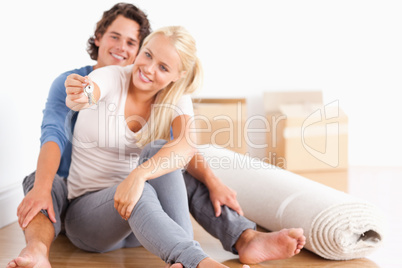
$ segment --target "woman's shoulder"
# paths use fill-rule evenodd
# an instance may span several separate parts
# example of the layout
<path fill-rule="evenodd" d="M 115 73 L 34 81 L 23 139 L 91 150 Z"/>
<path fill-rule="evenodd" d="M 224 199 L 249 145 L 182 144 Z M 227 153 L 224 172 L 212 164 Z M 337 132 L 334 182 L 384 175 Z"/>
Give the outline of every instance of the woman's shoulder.
<path fill-rule="evenodd" d="M 174 118 L 177 116 L 186 114 L 192 116 L 194 115 L 193 107 L 192 98 L 190 94 L 183 94 L 179 99 L 174 110 L 173 117 Z"/>
<path fill-rule="evenodd" d="M 179 99 L 178 103 L 188 103 L 192 104 L 192 95 L 190 94 L 183 94 Z"/>
<path fill-rule="evenodd" d="M 126 90 L 127 84 L 129 80 L 132 68 L 132 65 L 124 66 L 125 67 L 114 65 L 98 68 L 92 72 L 89 76 L 98 86 L 101 92 L 101 98 L 105 97 L 111 92 L 123 92 Z M 120 96 L 117 94 L 113 94 L 113 96 Z"/>
<path fill-rule="evenodd" d="M 108 72 L 125 73 L 130 73 L 132 69 L 133 65 L 133 64 L 125 66 L 113 65 L 104 66 L 102 67 L 98 68 L 93 72 L 97 71 Z"/>
<path fill-rule="evenodd" d="M 125 80 L 130 76 L 132 68 L 132 65 L 124 66 L 112 65 L 108 65 L 110 66 L 106 66 L 98 68 L 91 72 L 89 76 L 92 78 L 101 79 L 106 79 L 104 78 L 110 79 Z"/>

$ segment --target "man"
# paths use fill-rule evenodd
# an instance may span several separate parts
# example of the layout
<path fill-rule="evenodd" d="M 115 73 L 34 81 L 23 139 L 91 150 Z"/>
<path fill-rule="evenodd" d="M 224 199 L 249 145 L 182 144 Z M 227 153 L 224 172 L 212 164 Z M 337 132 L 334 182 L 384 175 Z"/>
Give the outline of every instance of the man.
<path fill-rule="evenodd" d="M 18 209 L 18 220 L 20 225 L 24 230 L 27 244 L 18 257 L 10 262 L 8 267 L 50 267 L 49 258 L 49 251 L 52 242 L 62 229 L 63 215 L 68 207 L 67 192 L 65 180 L 68 176 L 71 154 L 71 143 L 65 129 L 64 122 L 67 122 L 67 127 L 73 132 L 76 116 L 69 118 L 69 110 L 65 105 L 66 94 L 64 84 L 66 77 L 70 74 L 75 73 L 85 77 L 95 69 L 109 65 L 118 65 L 125 66 L 133 63 L 136 57 L 143 40 L 151 31 L 147 17 L 141 10 L 130 4 L 119 3 L 104 13 L 102 18 L 97 24 L 94 36 L 88 40 L 88 51 L 92 59 L 98 62 L 93 66 L 87 66 L 64 73 L 55 79 L 50 90 L 43 117 L 40 153 L 38 159 L 37 170 L 25 178 L 23 183 L 25 196 Z M 236 199 L 236 194 L 215 177 L 201 156 L 197 155 L 190 163 L 185 177 L 189 198 L 189 207 L 195 219 L 210 233 L 221 240 L 226 249 L 239 254 L 241 259 L 248 262 L 259 262 L 267 259 L 288 257 L 299 252 L 304 243 L 302 234 L 300 230 L 274 236 L 260 233 L 255 231 L 255 224 L 242 217 L 243 213 Z M 270 245 L 275 246 L 279 243 L 288 245 L 283 240 L 273 239 L 280 236 L 296 245 L 290 252 L 267 256 L 260 254 L 256 248 L 265 248 Z M 199 207 L 205 207 L 201 212 Z M 193 176 L 199 181 L 193 180 Z M 253 255 L 259 255 L 258 259 Z"/>
<path fill-rule="evenodd" d="M 150 25 L 147 16 L 135 6 L 121 3 L 114 6 L 103 14 L 102 18 L 97 24 L 94 36 L 88 40 L 88 51 L 92 59 L 98 62 L 93 66 L 87 66 L 66 72 L 57 77 L 51 86 L 43 118 L 41 140 L 41 147 L 37 164 L 37 170 L 24 180 L 24 191 L 26 195 L 18 209 L 18 220 L 20 225 L 24 230 L 27 245 L 21 252 L 19 257 L 9 263 L 9 267 L 30 266 L 51 267 L 48 258 L 51 244 L 54 238 L 60 233 L 62 224 L 62 217 L 68 204 L 65 185 L 63 178 L 67 178 L 70 165 L 71 153 L 71 145 L 64 129 L 64 121 L 69 123 L 72 129 L 76 119 L 76 115 L 68 122 L 67 115 L 69 111 L 65 104 L 66 93 L 64 83 L 69 74 L 75 73 L 85 76 L 95 69 L 109 65 L 118 65 L 125 66 L 133 63 L 143 40 L 151 31 Z M 56 191 L 51 192 L 53 181 Z M 41 209 L 43 213 L 38 213 Z"/>

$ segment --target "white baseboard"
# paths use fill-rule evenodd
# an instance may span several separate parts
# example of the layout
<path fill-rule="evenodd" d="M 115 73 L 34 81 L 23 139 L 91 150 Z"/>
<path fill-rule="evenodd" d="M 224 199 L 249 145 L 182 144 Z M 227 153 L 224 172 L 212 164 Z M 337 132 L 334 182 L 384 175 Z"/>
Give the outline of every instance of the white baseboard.
<path fill-rule="evenodd" d="M 0 189 L 0 228 L 1 228 L 18 220 L 16 214 L 17 212 L 17 208 L 24 196 L 21 182 Z"/>

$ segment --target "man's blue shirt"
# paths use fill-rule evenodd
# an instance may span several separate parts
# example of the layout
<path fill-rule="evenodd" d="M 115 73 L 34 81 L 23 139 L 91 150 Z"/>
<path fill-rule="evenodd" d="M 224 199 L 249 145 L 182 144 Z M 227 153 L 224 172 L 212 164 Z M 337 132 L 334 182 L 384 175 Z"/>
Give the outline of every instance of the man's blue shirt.
<path fill-rule="evenodd" d="M 78 113 L 70 110 L 65 104 L 66 96 L 65 81 L 68 75 L 75 73 L 82 76 L 86 76 L 93 71 L 93 66 L 86 66 L 79 69 L 75 69 L 64 73 L 57 77 L 53 82 L 51 86 L 45 108 L 43 111 L 43 119 L 41 127 L 41 139 L 40 137 L 41 146 L 47 142 L 52 141 L 57 143 L 61 152 L 61 159 L 59 168 L 57 174 L 62 177 L 67 177 L 70 168 L 72 147 L 71 138 Z"/>

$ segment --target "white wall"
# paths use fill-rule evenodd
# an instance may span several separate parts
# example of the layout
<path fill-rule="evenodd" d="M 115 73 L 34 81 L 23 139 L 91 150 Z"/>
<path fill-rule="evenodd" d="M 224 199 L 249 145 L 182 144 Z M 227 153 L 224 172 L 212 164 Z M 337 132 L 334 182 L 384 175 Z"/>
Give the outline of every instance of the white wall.
<path fill-rule="evenodd" d="M 400 119 L 402 111 L 397 92 L 401 90 L 402 78 L 402 1 L 339 0 L 335 1 L 235 1 L 231 0 L 209 1 L 150 0 L 133 2 L 148 13 L 154 29 L 166 25 L 178 24 L 186 26 L 198 42 L 199 54 L 205 69 L 205 83 L 200 97 L 247 97 L 249 104 L 249 115 L 263 113 L 262 98 L 263 91 L 316 89 L 323 90 L 325 103 L 340 100 L 340 105 L 349 117 L 350 148 L 350 165 L 402 166 L 397 153 L 402 151 Z M 3 1 L 0 5 L 1 48 L 2 56 L 0 114 L 0 189 L 18 182 L 26 175 L 35 169 L 39 145 L 40 128 L 42 112 L 49 87 L 54 78 L 63 71 L 93 63 L 85 51 L 87 38 L 93 33 L 95 22 L 99 20 L 103 11 L 110 8 L 117 1 Z"/>

